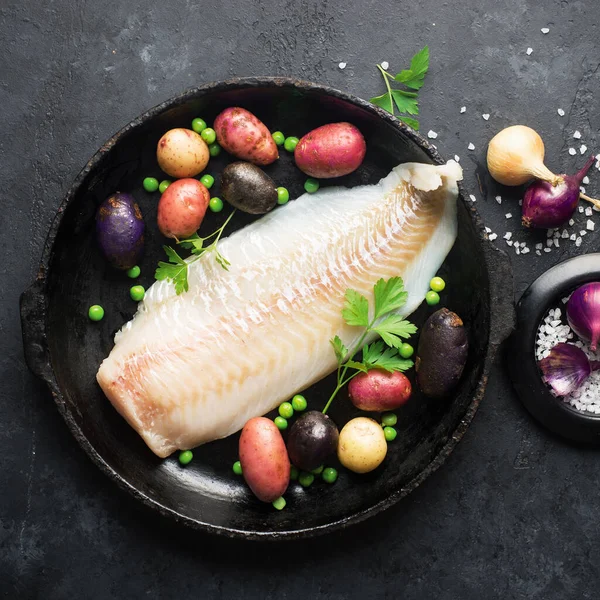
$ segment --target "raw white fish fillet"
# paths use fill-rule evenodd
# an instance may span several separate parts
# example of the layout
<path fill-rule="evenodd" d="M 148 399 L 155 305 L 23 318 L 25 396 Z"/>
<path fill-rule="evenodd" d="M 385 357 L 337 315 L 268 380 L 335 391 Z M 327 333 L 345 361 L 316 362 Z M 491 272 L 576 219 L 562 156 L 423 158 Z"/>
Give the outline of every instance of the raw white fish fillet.
<path fill-rule="evenodd" d="M 337 334 L 349 348 L 357 342 L 362 330 L 344 324 L 341 314 L 346 288 L 354 288 L 371 300 L 373 286 L 378 279 L 401 275 L 410 297 L 399 314 L 410 315 L 421 303 L 432 279 L 453 245 L 457 234 L 456 201 L 462 172 L 453 160 L 442 166 L 409 163 L 398 166 L 376 185 L 351 188 L 327 187 L 314 194 L 306 194 L 282 208 L 277 209 L 220 242 L 219 250 L 232 264 L 227 272 L 208 254 L 189 265 L 189 291 L 177 296 L 170 281 L 156 282 L 146 294 L 134 318 L 117 333 L 113 350 L 98 371 L 97 380 L 111 402 L 158 456 L 165 457 L 178 449 L 187 449 L 235 433 L 252 417 L 262 415 L 333 371 L 337 364 L 329 339 Z"/>

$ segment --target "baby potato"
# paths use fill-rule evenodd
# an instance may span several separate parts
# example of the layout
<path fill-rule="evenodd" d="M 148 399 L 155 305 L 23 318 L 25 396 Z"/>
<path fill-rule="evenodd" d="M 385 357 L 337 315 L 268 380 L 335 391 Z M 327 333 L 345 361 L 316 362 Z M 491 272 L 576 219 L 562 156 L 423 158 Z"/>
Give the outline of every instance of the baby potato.
<path fill-rule="evenodd" d="M 357 417 L 348 422 L 340 432 L 337 452 L 339 460 L 343 466 L 356 473 L 363 474 L 374 470 L 381 464 L 387 453 L 387 444 L 382 426 L 374 420 L 366 417 Z"/>
<path fill-rule="evenodd" d="M 295 148 L 294 156 L 297 167 L 309 176 L 322 179 L 339 177 L 353 172 L 361 165 L 366 153 L 366 142 L 360 130 L 349 122 L 340 122 L 324 125 L 313 130 L 302 137 Z"/>
<path fill-rule="evenodd" d="M 234 156 L 257 165 L 269 165 L 279 158 L 277 146 L 267 127 L 253 114 L 247 110 L 239 107 L 230 107 L 221 112 L 214 121 L 214 129 L 216 133 L 218 143 L 228 152 Z"/>
<path fill-rule="evenodd" d="M 186 178 L 175 181 L 169 185 L 159 200 L 157 220 L 158 228 L 164 236 L 177 239 L 186 239 L 198 230 L 206 212 L 210 199 L 210 195 L 208 189 L 196 179 Z"/>
<path fill-rule="evenodd" d="M 160 167 L 167 174 L 175 178 L 182 178 L 193 177 L 205 169 L 210 157 L 208 147 L 201 136 L 192 130 L 183 128 L 176 128 L 168 131 L 162 136 L 157 145 L 157 160 Z"/>
<path fill-rule="evenodd" d="M 245 425 L 242 431 L 239 442 L 239 456 L 244 479 L 256 497 L 263 502 L 272 502 L 284 494 L 289 484 L 291 466 L 286 447 L 283 439 L 279 430 L 272 420 L 264 417 L 256 417 L 249 420 Z"/>
<path fill-rule="evenodd" d="M 361 373 L 351 380 L 348 387 L 350 401 L 360 410 L 381 412 L 395 409 L 407 402 L 411 396 L 412 388 L 410 381 L 402 372 L 395 372 L 391 373 L 378 369 L 374 369 L 365 373 Z"/>

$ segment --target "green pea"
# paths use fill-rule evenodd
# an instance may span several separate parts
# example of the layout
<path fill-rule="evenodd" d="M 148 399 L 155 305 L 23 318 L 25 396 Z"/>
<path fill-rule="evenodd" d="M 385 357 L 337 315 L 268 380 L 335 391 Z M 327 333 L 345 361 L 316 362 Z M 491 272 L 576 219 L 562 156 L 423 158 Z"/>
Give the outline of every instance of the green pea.
<path fill-rule="evenodd" d="M 305 182 L 304 184 L 304 188 L 306 192 L 310 193 L 314 193 L 318 190 L 320 185 L 318 180 L 317 180 L 313 178 L 308 178 Z"/>
<path fill-rule="evenodd" d="M 161 194 L 164 193 L 171 183 L 171 181 L 167 180 L 163 180 L 159 185 L 159 190 Z"/>
<path fill-rule="evenodd" d="M 104 316 L 104 309 L 99 305 L 93 305 L 89 308 L 88 313 L 89 319 L 96 322 L 102 320 Z"/>
<path fill-rule="evenodd" d="M 289 152 L 294 152 L 294 151 L 296 147 L 300 140 L 296 137 L 293 136 L 285 138 L 284 145 L 285 150 Z"/>
<path fill-rule="evenodd" d="M 128 277 L 134 279 L 140 276 L 141 271 L 140 267 L 136 265 L 127 271 L 126 273 Z"/>
<path fill-rule="evenodd" d="M 290 472 L 290 480 L 295 481 L 298 479 L 299 474 L 299 470 L 293 465 L 291 465 Z"/>
<path fill-rule="evenodd" d="M 337 480 L 338 474 L 337 470 L 335 468 L 329 467 L 324 469 L 322 474 L 321 475 L 322 479 L 327 483 L 332 484 Z"/>
<path fill-rule="evenodd" d="M 287 203 L 289 199 L 289 191 L 284 187 L 278 187 L 277 190 L 277 196 L 278 194 L 277 203 L 281 205 L 282 205 Z"/>
<path fill-rule="evenodd" d="M 292 404 L 288 402 L 284 402 L 279 406 L 278 411 L 280 416 L 286 419 L 288 419 L 292 417 L 294 413 L 294 410 Z"/>
<path fill-rule="evenodd" d="M 221 150 L 221 146 L 218 143 L 214 142 L 216 143 L 209 144 L 209 152 L 211 157 L 216 157 L 220 154 Z"/>
<path fill-rule="evenodd" d="M 311 473 L 317 475 L 321 474 L 322 473 L 324 469 L 324 465 L 321 465 L 315 469 L 311 470 Z"/>
<path fill-rule="evenodd" d="M 216 132 L 211 128 L 206 127 L 201 133 L 201 136 L 204 141 L 209 145 L 214 143 L 216 139 Z"/>
<path fill-rule="evenodd" d="M 194 118 L 192 121 L 192 128 L 195 132 L 200 134 L 207 128 L 207 124 L 206 123 L 203 119 L 199 118 Z"/>
<path fill-rule="evenodd" d="M 274 419 L 275 426 L 276 425 L 277 426 L 279 430 L 286 430 L 288 426 L 288 421 L 284 417 L 278 416 Z"/>
<path fill-rule="evenodd" d="M 444 280 L 440 277 L 434 277 L 430 282 L 430 289 L 436 292 L 440 292 L 444 290 L 446 286 L 446 284 Z"/>
<path fill-rule="evenodd" d="M 291 403 L 294 410 L 300 412 L 306 410 L 307 406 L 307 402 L 304 396 L 299 394 L 297 394 L 292 398 L 292 402 Z"/>
<path fill-rule="evenodd" d="M 271 503 L 276 510 L 281 510 L 286 506 L 286 502 L 284 498 L 280 497 Z"/>
<path fill-rule="evenodd" d="M 205 174 L 200 178 L 200 182 L 208 189 L 209 189 L 213 186 L 214 182 L 215 181 L 213 176 L 209 174 Z"/>
<path fill-rule="evenodd" d="M 211 211 L 216 213 L 221 211 L 223 208 L 223 202 L 220 198 L 216 197 L 214 197 L 210 199 L 209 203 L 209 207 Z"/>
<path fill-rule="evenodd" d="M 238 459 L 238 461 L 234 462 L 232 469 L 233 469 L 234 474 L 238 475 L 242 475 L 242 468 L 241 463 Z"/>
<path fill-rule="evenodd" d="M 148 192 L 154 192 L 158 190 L 159 188 L 159 183 L 157 179 L 153 177 L 146 177 L 143 181 L 143 185 L 144 189 Z"/>
<path fill-rule="evenodd" d="M 425 299 L 428 305 L 433 306 L 439 304 L 440 300 L 440 297 L 438 293 L 434 291 L 430 291 L 426 293 Z"/>
<path fill-rule="evenodd" d="M 284 142 L 285 138 L 284 134 L 280 131 L 277 131 L 272 133 L 272 137 L 275 142 L 277 146 L 281 146 Z"/>
<path fill-rule="evenodd" d="M 384 413 L 382 416 L 382 424 L 384 427 L 387 426 L 393 426 L 397 424 L 397 416 L 395 413 L 387 412 L 389 413 Z"/>
<path fill-rule="evenodd" d="M 142 285 L 137 285 L 130 288 L 130 295 L 132 299 L 133 300 L 137 302 L 142 301 L 145 295 L 145 289 Z"/>
<path fill-rule="evenodd" d="M 400 346 L 399 353 L 402 358 L 408 359 L 414 354 L 414 350 L 413 346 L 408 343 L 404 343 Z"/>
<path fill-rule="evenodd" d="M 191 450 L 184 450 L 186 451 L 181 451 L 179 455 L 179 462 L 181 465 L 185 465 L 189 464 L 192 460 L 193 458 L 193 454 Z"/>
<path fill-rule="evenodd" d="M 397 430 L 394 428 L 390 426 L 386 426 L 383 430 L 384 431 L 384 435 L 387 442 L 390 442 L 396 439 L 397 435 Z"/>
<path fill-rule="evenodd" d="M 298 477 L 298 480 L 301 486 L 306 488 L 310 486 L 314 481 L 314 477 L 313 473 L 301 472 Z"/>

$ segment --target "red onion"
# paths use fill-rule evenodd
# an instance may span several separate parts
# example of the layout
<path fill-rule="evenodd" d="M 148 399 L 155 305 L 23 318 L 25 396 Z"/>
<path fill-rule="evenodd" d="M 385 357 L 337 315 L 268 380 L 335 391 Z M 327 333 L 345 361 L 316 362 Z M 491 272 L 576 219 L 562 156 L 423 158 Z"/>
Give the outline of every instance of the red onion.
<path fill-rule="evenodd" d="M 600 207 L 600 202 L 580 194 L 580 186 L 583 179 L 594 162 L 596 156 L 592 155 L 581 170 L 576 175 L 560 175 L 555 182 L 537 180 L 529 186 L 525 193 L 522 208 L 522 224 L 528 227 L 539 228 L 558 228 L 570 219 L 575 211 L 579 201 L 580 195 L 585 199 Z"/>
<path fill-rule="evenodd" d="M 595 370 L 600 370 L 600 361 L 590 362 L 585 352 L 576 346 L 565 343 L 558 343 L 551 351 L 549 356 L 539 361 L 539 366 L 542 371 L 544 380 L 554 391 L 558 396 L 566 396 L 578 389 Z"/>
<path fill-rule="evenodd" d="M 572 330 L 583 340 L 590 343 L 590 349 L 595 352 L 598 347 L 598 342 L 600 339 L 600 282 L 593 282 L 582 286 L 575 291 L 571 296 L 567 305 L 567 319 Z"/>

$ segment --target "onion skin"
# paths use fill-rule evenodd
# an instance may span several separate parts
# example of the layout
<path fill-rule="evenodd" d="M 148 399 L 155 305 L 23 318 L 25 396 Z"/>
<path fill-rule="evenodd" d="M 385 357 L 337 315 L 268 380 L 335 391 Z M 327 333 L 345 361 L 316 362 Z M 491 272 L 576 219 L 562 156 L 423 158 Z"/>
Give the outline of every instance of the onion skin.
<path fill-rule="evenodd" d="M 588 359 L 584 351 L 574 345 L 566 343 L 558 343 L 551 351 L 550 355 L 543 359 L 538 363 L 543 375 L 543 379 L 553 390 L 558 396 L 565 396 L 570 394 L 579 388 L 591 374 L 593 366 Z"/>
<path fill-rule="evenodd" d="M 567 316 L 568 322 L 572 330 L 583 340 L 590 343 L 590 349 L 595 352 L 598 347 L 598 342 L 600 338 L 600 282 L 592 282 L 578 288 L 571 296 L 567 305 Z"/>
<path fill-rule="evenodd" d="M 522 222 L 524 226 L 534 228 L 544 228 L 548 229 L 560 227 L 570 219 L 576 210 L 580 196 L 580 186 L 584 177 L 596 158 L 592 155 L 582 169 L 576 175 L 560 175 L 557 183 L 553 184 L 546 181 L 536 181 L 529 186 L 524 196 L 522 208 Z"/>

